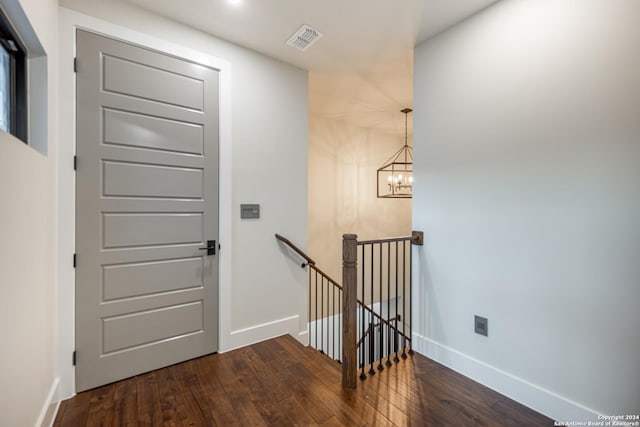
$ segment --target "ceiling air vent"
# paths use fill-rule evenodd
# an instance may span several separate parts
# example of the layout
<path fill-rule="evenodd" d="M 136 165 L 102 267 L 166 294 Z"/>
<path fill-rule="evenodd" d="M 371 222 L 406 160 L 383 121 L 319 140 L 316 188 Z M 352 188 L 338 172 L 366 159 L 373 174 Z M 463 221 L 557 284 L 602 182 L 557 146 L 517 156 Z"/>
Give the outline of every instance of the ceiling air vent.
<path fill-rule="evenodd" d="M 322 34 L 313 28 L 307 25 L 303 25 L 287 40 L 287 44 L 296 48 L 303 51 L 310 47 L 310 46 L 322 36 Z"/>

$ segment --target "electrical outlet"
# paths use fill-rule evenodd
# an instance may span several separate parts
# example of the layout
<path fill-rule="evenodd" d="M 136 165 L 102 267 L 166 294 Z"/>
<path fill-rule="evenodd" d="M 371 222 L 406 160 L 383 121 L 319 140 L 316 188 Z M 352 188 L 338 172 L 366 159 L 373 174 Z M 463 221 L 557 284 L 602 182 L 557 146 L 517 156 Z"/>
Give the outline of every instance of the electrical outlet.
<path fill-rule="evenodd" d="M 486 318 L 475 315 L 474 318 L 475 333 L 489 337 L 488 336 L 488 319 Z"/>

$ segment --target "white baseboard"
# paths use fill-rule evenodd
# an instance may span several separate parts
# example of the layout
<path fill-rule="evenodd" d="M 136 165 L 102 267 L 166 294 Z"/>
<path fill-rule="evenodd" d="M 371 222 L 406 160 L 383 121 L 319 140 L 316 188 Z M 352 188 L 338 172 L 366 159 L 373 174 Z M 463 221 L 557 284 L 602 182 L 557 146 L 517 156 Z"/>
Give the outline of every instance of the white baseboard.
<path fill-rule="evenodd" d="M 309 345 L 309 334 L 308 330 L 306 330 L 298 333 L 296 337 L 296 335 L 293 335 L 302 345 L 307 346 Z"/>
<path fill-rule="evenodd" d="M 59 378 L 55 378 L 42 408 L 39 416 L 35 424 L 35 427 L 51 427 L 55 420 L 60 403 L 59 394 L 59 388 L 60 380 Z"/>
<path fill-rule="evenodd" d="M 289 334 L 298 339 L 299 331 L 298 323 L 300 318 L 297 314 L 289 317 L 246 328 L 230 332 L 228 347 L 225 352 L 286 334 Z"/>
<path fill-rule="evenodd" d="M 574 421 L 598 421 L 598 412 L 556 394 L 552 392 L 478 360 L 423 336 L 414 333 L 412 336 L 413 348 L 417 352 L 446 366 L 453 370 L 522 404 L 559 422 Z"/>

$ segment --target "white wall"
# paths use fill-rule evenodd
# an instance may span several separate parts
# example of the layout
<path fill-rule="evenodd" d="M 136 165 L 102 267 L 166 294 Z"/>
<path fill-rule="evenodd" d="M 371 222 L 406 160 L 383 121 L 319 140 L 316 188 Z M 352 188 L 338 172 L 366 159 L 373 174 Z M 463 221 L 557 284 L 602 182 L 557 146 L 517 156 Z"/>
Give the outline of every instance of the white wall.
<path fill-rule="evenodd" d="M 93 25 L 91 20 L 83 19 L 82 26 L 91 29 L 108 28 L 118 36 L 140 43 L 159 41 L 161 45 L 171 47 L 173 54 L 181 55 L 180 46 L 190 58 L 198 51 L 205 57 L 215 57 L 227 62 L 230 66 L 230 109 L 224 116 L 230 118 L 228 164 L 223 164 L 221 188 L 229 190 L 229 201 L 222 200 L 221 212 L 230 217 L 227 240 L 221 238 L 221 310 L 220 350 L 224 351 L 287 332 L 297 336 L 306 332 L 306 275 L 299 265 L 275 240 L 274 233 L 285 234 L 306 248 L 307 230 L 307 136 L 308 129 L 307 72 L 118 1 L 67 0 L 60 3 L 66 7 L 98 19 L 101 25 Z M 258 220 L 240 220 L 240 203 L 260 203 L 262 217 Z M 66 316 L 61 327 L 65 333 L 74 328 L 72 316 Z M 65 139 L 62 149 L 72 152 L 73 142 Z M 63 385 L 72 382 L 71 373 L 63 376 Z M 70 50 L 74 47 L 61 44 L 62 52 Z M 66 74 L 60 78 L 67 83 L 71 77 Z M 59 304 L 69 304 L 72 294 Z M 70 352 L 73 348 L 62 348 L 61 353 Z M 69 196 L 71 189 L 61 188 Z"/>
<path fill-rule="evenodd" d="M 0 362 L 0 426 L 32 426 L 42 421 L 47 422 L 52 413 L 51 402 L 56 400 L 55 355 L 56 276 L 55 255 L 56 218 L 55 205 L 56 111 L 55 107 L 56 73 L 57 2 L 53 0 L 22 0 L 18 2 L 2 2 L 12 8 L 21 7 L 24 13 L 47 55 L 48 104 L 35 106 L 42 107 L 48 116 L 48 124 L 34 123 L 40 134 L 45 136 L 49 155 L 44 155 L 0 130 L 0 335 L 1 339 Z"/>
<path fill-rule="evenodd" d="M 640 407 L 640 259 L 640 2 L 633 0 L 511 0 L 503 1 L 441 35 L 418 46 L 415 52 L 415 148 L 416 188 L 413 210 L 414 228 L 425 231 L 425 245 L 418 255 L 420 314 L 416 327 L 423 351 L 559 420 L 586 417 L 592 412 L 607 414 L 637 414 Z M 489 338 L 473 333 L 473 314 L 489 317 Z"/>
<path fill-rule="evenodd" d="M 309 137 L 309 225 L 309 254 L 321 269 L 340 282 L 342 281 L 342 234 L 353 233 L 361 240 L 387 237 L 406 236 L 411 234 L 411 199 L 378 199 L 376 195 L 376 170 L 396 151 L 404 144 L 404 138 L 351 125 L 347 122 L 312 116 L 310 120 Z"/>

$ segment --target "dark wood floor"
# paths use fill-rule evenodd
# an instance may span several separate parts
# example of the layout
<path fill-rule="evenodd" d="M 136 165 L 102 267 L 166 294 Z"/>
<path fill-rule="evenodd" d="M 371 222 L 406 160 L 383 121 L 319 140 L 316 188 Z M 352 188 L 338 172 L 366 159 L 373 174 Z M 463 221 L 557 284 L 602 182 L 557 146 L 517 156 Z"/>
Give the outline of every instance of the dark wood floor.
<path fill-rule="evenodd" d="M 223 354 L 203 357 L 81 393 L 61 404 L 54 426 L 291 426 L 295 425 L 360 426 L 416 425 L 429 426 L 553 426 L 553 421 L 431 360 L 417 354 L 358 384 L 356 391 L 348 391 L 341 388 L 339 365 L 312 350 L 302 346 L 289 335 Z"/>

